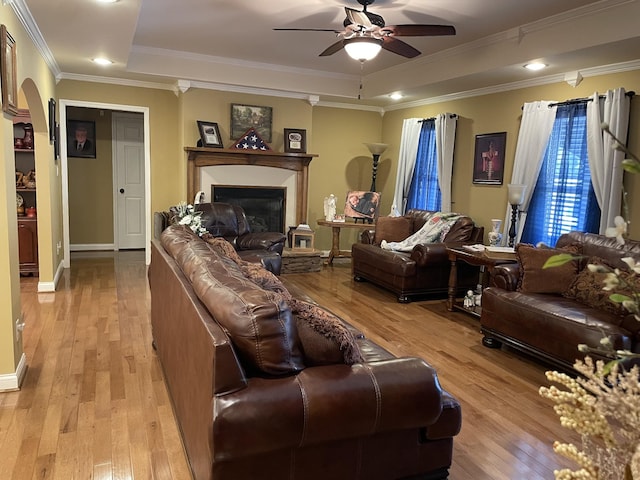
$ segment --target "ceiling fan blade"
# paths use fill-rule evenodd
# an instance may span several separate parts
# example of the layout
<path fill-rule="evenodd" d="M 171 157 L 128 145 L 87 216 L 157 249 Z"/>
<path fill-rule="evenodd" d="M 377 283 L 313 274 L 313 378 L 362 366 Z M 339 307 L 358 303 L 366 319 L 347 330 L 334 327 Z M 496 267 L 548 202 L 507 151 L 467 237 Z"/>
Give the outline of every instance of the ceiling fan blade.
<path fill-rule="evenodd" d="M 333 44 L 323 51 L 319 56 L 330 56 L 344 48 L 344 42 L 345 41 L 341 40 Z"/>
<path fill-rule="evenodd" d="M 455 35 L 456 31 L 455 27 L 450 25 L 431 25 L 410 24 L 406 25 L 388 25 L 382 28 L 381 31 L 386 34 L 393 36 L 434 36 Z"/>
<path fill-rule="evenodd" d="M 371 28 L 372 24 L 369 18 L 365 12 L 353 9 L 349 7 L 345 7 L 347 18 L 351 23 L 362 26 L 366 28 Z"/>
<path fill-rule="evenodd" d="M 311 31 L 326 32 L 341 33 L 341 31 L 333 29 L 326 29 L 304 28 L 275 28 L 272 30 L 277 31 Z"/>
<path fill-rule="evenodd" d="M 382 48 L 393 53 L 400 55 L 407 58 L 414 58 L 422 53 L 410 45 L 391 36 L 384 36 L 383 41 Z"/>

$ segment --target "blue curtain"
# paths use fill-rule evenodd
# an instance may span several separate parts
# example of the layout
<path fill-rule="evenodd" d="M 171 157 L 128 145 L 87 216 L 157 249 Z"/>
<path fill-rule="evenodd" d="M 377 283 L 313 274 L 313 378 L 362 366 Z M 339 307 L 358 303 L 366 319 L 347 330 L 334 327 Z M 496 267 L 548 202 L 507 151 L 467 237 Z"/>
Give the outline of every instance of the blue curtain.
<path fill-rule="evenodd" d="M 409 191 L 406 210 L 414 208 L 435 211 L 441 210 L 441 192 L 438 183 L 438 170 L 436 148 L 436 143 L 435 120 L 423 120 L 420 134 L 415 167 Z"/>
<path fill-rule="evenodd" d="M 535 244 L 541 242 L 553 246 L 561 234 L 574 230 L 597 233 L 599 228 L 600 211 L 591 182 L 587 151 L 586 128 L 586 102 L 558 106 L 554 125 L 534 191 L 529 206 L 521 242 Z"/>

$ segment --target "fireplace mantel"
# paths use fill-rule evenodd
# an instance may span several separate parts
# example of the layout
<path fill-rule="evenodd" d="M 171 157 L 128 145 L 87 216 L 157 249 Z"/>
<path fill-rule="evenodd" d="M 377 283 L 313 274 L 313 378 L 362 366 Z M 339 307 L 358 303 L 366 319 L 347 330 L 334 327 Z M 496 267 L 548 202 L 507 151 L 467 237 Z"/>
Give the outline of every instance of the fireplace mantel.
<path fill-rule="evenodd" d="M 234 149 L 226 149 L 199 147 L 185 147 L 184 149 L 187 154 L 187 198 L 191 200 L 200 189 L 201 178 L 200 169 L 204 167 L 226 165 L 235 165 L 262 166 L 285 169 L 295 171 L 296 175 L 296 225 L 307 221 L 308 193 L 308 167 L 311 161 L 318 154 L 294 153 L 285 153 L 270 151 L 262 151 Z"/>

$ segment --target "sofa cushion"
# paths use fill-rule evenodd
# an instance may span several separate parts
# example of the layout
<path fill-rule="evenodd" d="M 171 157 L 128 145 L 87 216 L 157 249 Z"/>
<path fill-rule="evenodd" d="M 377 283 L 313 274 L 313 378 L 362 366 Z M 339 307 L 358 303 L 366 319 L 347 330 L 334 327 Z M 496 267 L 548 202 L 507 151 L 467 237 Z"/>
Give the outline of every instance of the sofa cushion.
<path fill-rule="evenodd" d="M 259 264 L 243 261 L 230 243 L 221 238 L 212 237 L 207 239 L 210 248 L 219 253 L 227 256 L 237 264 L 245 277 L 263 289 L 282 295 L 282 300 L 288 304 L 294 314 L 299 337 L 301 342 L 305 361 L 305 365 L 313 366 L 340 363 L 352 364 L 362 362 L 362 357 L 358 345 L 353 335 L 338 317 L 319 306 L 294 298 L 276 275 L 264 268 Z"/>
<path fill-rule="evenodd" d="M 550 257 L 563 253 L 571 253 L 571 249 L 538 248 L 527 244 L 518 244 L 516 247 L 516 255 L 520 268 L 520 276 L 518 284 L 517 291 L 528 293 L 553 293 L 560 294 L 564 293 L 575 278 L 578 272 L 578 260 L 576 259 L 559 266 L 544 269 L 542 268 L 545 263 Z"/>
<path fill-rule="evenodd" d="M 409 237 L 413 232 L 413 222 L 410 218 L 403 216 L 394 217 L 389 216 L 378 217 L 375 228 L 374 244 L 379 245 L 384 240 L 388 242 L 399 242 Z"/>
<path fill-rule="evenodd" d="M 619 276 L 629 287 L 621 286 L 612 291 L 602 290 L 605 285 L 604 281 L 608 273 L 605 271 L 593 271 L 587 268 L 581 270 L 565 293 L 565 297 L 574 299 L 581 303 L 596 309 L 603 310 L 619 316 L 627 316 L 629 313 L 621 304 L 611 301 L 609 297 L 614 293 L 618 293 L 628 295 L 632 295 L 634 290 L 639 292 L 640 282 L 637 276 L 627 271 L 620 271 Z M 611 272 L 612 268 L 606 260 L 596 257 L 590 257 L 588 263 L 603 268 Z"/>
<path fill-rule="evenodd" d="M 182 232 L 170 227 L 162 233 L 162 242 L 191 283 L 196 294 L 214 318 L 225 330 L 236 348 L 244 366 L 250 374 L 283 375 L 295 373 L 305 368 L 296 326 L 290 307 L 279 294 L 263 289 L 247 278 L 236 263 L 229 258 L 216 252 L 205 242 L 195 236 L 198 241 L 185 242 L 184 240 L 174 239 L 172 233 L 182 238 Z M 181 248 L 176 248 L 177 244 L 181 244 Z"/>

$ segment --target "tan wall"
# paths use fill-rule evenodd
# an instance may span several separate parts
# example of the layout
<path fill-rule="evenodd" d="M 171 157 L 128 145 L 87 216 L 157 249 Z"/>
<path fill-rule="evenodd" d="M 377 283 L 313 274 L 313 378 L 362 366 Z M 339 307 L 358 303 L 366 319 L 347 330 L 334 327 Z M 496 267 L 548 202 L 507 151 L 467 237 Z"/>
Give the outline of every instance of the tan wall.
<path fill-rule="evenodd" d="M 453 210 L 468 214 L 488 231 L 491 218 L 503 218 L 507 200 L 507 188 L 511 175 L 523 104 L 539 100 L 555 100 L 559 101 L 590 96 L 595 92 L 603 93 L 607 90 L 622 87 L 629 91 L 640 91 L 640 71 L 585 78 L 580 85 L 574 88 L 564 82 L 543 86 L 522 89 L 402 110 L 385 113 L 382 139 L 386 143 L 396 142 L 400 137 L 403 119 L 412 117 L 427 118 L 443 112 L 455 113 L 459 115 L 454 157 L 452 189 Z M 502 186 L 475 185 L 471 182 L 476 135 L 503 131 L 507 132 L 504 182 Z M 628 176 L 626 184 L 629 192 L 629 203 L 638 207 L 632 209 L 630 237 L 640 239 L 640 175 Z M 636 97 L 631 102 L 631 114 L 629 140 L 630 149 L 640 153 L 640 99 Z M 392 180 L 389 184 L 389 190 L 385 189 L 383 198 L 388 199 L 393 196 L 399 144 L 393 144 Z"/>
<path fill-rule="evenodd" d="M 113 187 L 112 136 L 111 111 L 88 108 L 70 107 L 67 110 L 67 120 L 95 121 L 96 143 L 96 158 L 68 157 L 69 239 L 70 245 L 87 244 L 114 244 L 113 211 Z M 74 132 L 67 132 L 68 137 Z"/>
<path fill-rule="evenodd" d="M 38 184 L 38 212 L 41 280 L 50 281 L 53 276 L 54 265 L 57 265 L 54 245 L 60 231 L 60 225 L 56 216 L 59 206 L 59 183 L 53 158 L 53 150 L 48 138 L 47 102 L 50 97 L 54 97 L 55 80 L 10 6 L 3 3 L 0 7 L 0 18 L 16 42 L 17 64 L 17 88 L 23 92 L 19 95 L 18 107 L 30 109 L 34 128 L 35 156 Z M 3 300 L 0 304 L 0 376 L 14 376 L 23 353 L 22 342 L 15 337 L 15 321 L 21 318 L 20 286 L 18 264 L 17 215 L 15 204 L 15 174 L 13 144 L 13 125 L 11 115 L 2 114 L 0 118 L 0 148 L 4 159 L 0 173 L 0 230 L 0 289 L 3 293 Z"/>

